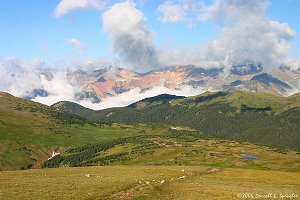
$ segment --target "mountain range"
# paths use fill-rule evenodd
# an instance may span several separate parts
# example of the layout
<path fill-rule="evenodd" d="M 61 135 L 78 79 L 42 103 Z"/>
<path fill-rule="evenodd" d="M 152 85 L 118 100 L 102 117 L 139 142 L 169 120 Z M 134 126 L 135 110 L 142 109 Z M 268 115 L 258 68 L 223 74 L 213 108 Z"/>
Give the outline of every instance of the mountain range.
<path fill-rule="evenodd" d="M 78 70 L 69 72 L 67 77 L 70 82 L 80 90 L 76 94 L 76 101 L 89 100 L 94 103 L 98 103 L 109 97 L 115 96 L 131 90 L 138 87 L 142 91 L 150 90 L 155 87 L 163 87 L 174 90 L 180 90 L 186 87 L 193 88 L 197 88 L 203 91 L 227 91 L 231 92 L 238 91 L 247 91 L 268 93 L 281 96 L 286 96 L 300 91 L 300 71 L 292 69 L 286 66 L 282 66 L 277 69 L 265 69 L 259 64 L 250 62 L 233 65 L 228 69 L 223 67 L 207 69 L 192 65 L 174 65 L 158 70 L 145 73 L 139 73 L 125 69 L 111 67 L 90 71 Z M 38 96 L 46 97 L 50 94 L 43 88 L 37 88 L 25 98 L 32 99 Z M 53 71 L 42 72 L 48 80 L 53 79 Z"/>

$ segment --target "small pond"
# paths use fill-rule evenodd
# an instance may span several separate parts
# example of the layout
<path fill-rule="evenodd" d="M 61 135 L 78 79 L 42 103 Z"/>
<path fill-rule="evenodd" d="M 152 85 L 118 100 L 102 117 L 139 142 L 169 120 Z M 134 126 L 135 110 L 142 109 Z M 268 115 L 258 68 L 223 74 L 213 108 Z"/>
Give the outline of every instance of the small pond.
<path fill-rule="evenodd" d="M 256 160 L 259 158 L 257 156 L 246 154 L 240 154 L 240 156 L 247 160 Z"/>

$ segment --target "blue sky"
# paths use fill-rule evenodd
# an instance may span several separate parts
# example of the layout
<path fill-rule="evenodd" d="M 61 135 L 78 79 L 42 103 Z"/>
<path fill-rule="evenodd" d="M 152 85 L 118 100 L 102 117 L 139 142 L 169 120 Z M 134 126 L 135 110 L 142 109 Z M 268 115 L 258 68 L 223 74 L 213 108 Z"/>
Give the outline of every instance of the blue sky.
<path fill-rule="evenodd" d="M 102 14 L 118 1 L 110 1 L 107 6 L 100 9 L 74 9 L 69 14 L 58 17 L 53 17 L 53 12 L 60 2 L 60 0 L 0 0 L 0 25 L 1 29 L 0 36 L 0 62 L 7 57 L 14 56 L 28 60 L 37 59 L 41 59 L 50 64 L 58 61 L 69 62 L 73 60 L 96 59 L 102 57 L 109 59 L 116 57 L 118 53 L 112 50 L 112 42 L 108 33 L 104 31 L 101 18 Z M 165 23 L 159 20 L 163 15 L 156 9 L 166 1 L 150 1 L 137 2 L 136 8 L 142 12 L 147 19 L 146 26 L 149 31 L 153 32 L 155 45 L 159 47 L 167 47 L 173 49 L 200 47 L 218 36 L 222 27 L 218 24 L 211 21 L 200 21 L 191 16 L 190 20 L 193 22 L 185 22 Z M 269 19 L 281 22 L 288 23 L 289 26 L 296 34 L 295 38 L 289 41 L 291 47 L 287 55 L 292 58 L 300 59 L 300 17 L 299 13 L 300 1 L 296 0 L 272 0 L 270 5 L 266 10 L 265 14 Z M 86 51 L 82 53 L 78 53 L 75 48 L 69 45 L 67 41 L 72 38 L 75 38 L 84 44 Z M 205 1 L 206 4 L 211 4 L 213 1 Z M 172 1 L 176 3 L 181 1 Z"/>
<path fill-rule="evenodd" d="M 288 23 L 292 29 L 296 32 L 296 37 L 292 42 L 291 40 L 291 45 L 290 56 L 296 58 L 300 59 L 300 14 L 299 16 L 300 1 L 294 0 L 273 0 L 272 2 L 271 0 L 271 5 L 267 10 L 267 15 L 272 19 L 277 21 L 284 22 Z"/>

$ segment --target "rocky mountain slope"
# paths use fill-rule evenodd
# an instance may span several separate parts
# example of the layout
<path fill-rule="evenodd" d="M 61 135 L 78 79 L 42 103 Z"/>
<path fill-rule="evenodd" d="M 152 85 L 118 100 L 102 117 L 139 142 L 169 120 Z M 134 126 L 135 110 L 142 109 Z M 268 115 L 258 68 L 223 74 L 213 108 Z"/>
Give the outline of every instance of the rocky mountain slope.
<path fill-rule="evenodd" d="M 141 74 L 136 72 L 125 69 L 112 67 L 108 68 L 91 71 L 86 71 L 80 70 L 69 72 L 68 77 L 69 81 L 78 88 L 80 88 L 76 96 L 77 100 L 90 100 L 94 103 L 98 103 L 108 97 L 115 96 L 123 93 L 135 88 L 139 88 L 143 91 L 159 86 L 175 90 L 179 90 L 186 87 L 202 89 L 204 91 L 247 91 L 268 93 L 281 96 L 290 95 L 300 90 L 300 71 L 294 70 L 283 66 L 277 69 L 268 70 L 263 68 L 263 66 L 249 62 L 232 66 L 228 71 L 223 68 L 224 67 L 207 69 L 191 65 L 175 65 L 167 67 L 163 69 Z M 37 88 L 28 98 L 39 96 L 47 96 L 47 91 L 44 91 L 43 88 Z M 47 78 L 51 79 L 51 72 L 47 71 Z"/>

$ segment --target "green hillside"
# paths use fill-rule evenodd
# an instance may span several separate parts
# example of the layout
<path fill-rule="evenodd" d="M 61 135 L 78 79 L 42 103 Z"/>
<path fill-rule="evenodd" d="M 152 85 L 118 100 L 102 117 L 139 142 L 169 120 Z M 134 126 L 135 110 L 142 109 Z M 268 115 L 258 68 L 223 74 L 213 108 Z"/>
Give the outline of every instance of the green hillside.
<path fill-rule="evenodd" d="M 70 113 L 73 114 L 87 118 L 91 115 L 93 115 L 95 111 L 84 107 L 76 103 L 66 101 L 62 101 L 57 103 L 56 103 L 51 106 L 51 110 L 52 109 L 58 112 Z"/>
<path fill-rule="evenodd" d="M 263 95 L 264 101 L 257 101 L 250 105 L 248 101 L 253 94 L 241 94 L 240 100 L 250 111 L 244 111 L 233 105 L 238 105 L 235 100 L 239 94 L 209 93 L 190 98 L 162 96 L 133 104 L 129 107 L 99 111 L 93 111 L 72 103 L 59 103 L 52 107 L 14 97 L 6 93 L 0 93 L 0 140 L 1 144 L 0 153 L 0 170 L 46 167 L 103 165 L 118 164 L 161 165 L 192 165 L 200 161 L 192 157 L 194 156 L 202 160 L 203 165 L 214 166 L 237 167 L 238 151 L 249 151 L 244 149 L 225 152 L 234 156 L 228 156 L 226 161 L 217 159 L 212 164 L 209 160 L 210 153 L 219 152 L 217 145 L 212 149 L 195 150 L 194 145 L 199 146 L 196 141 L 216 141 L 215 136 L 231 139 L 253 141 L 272 145 L 276 148 L 267 150 L 260 155 L 267 155 L 277 151 L 276 159 L 285 161 L 286 148 L 297 149 L 299 141 L 298 127 L 293 126 L 298 122 L 298 116 L 294 116 L 294 110 L 297 110 L 299 95 L 295 95 L 289 98 L 280 98 L 274 97 L 271 104 L 267 104 L 270 97 Z M 271 123 L 270 118 L 281 118 L 283 123 L 289 120 L 289 124 L 282 127 L 282 134 L 277 137 L 276 132 L 270 132 L 266 135 L 261 136 L 261 132 L 253 135 L 252 130 L 264 130 L 255 126 L 251 130 L 249 125 L 243 125 L 244 121 L 251 123 L 264 120 L 269 123 L 265 125 L 265 130 L 272 130 L 276 125 Z M 218 134 L 234 128 L 226 123 L 232 121 L 236 123 L 238 118 L 241 124 L 235 124 L 239 127 L 246 126 L 250 128 L 244 132 L 239 130 L 227 135 Z M 257 168 L 276 169 L 282 169 L 283 164 L 279 161 L 277 167 L 259 164 L 251 167 Z M 274 105 L 278 105 L 278 111 L 252 110 Z M 62 154 L 47 162 L 53 150 Z M 135 125 L 119 125 L 111 122 L 131 123 Z M 226 140 L 217 144 L 226 149 Z M 230 102 L 231 107 L 222 106 L 221 102 Z M 286 170 L 297 170 L 291 165 L 286 165 Z M 84 115 L 87 119 L 63 111 Z M 296 154 L 291 152 L 292 160 L 296 161 L 299 157 L 292 157 Z M 245 144 L 237 142 L 236 146 L 243 146 L 247 149 Z M 151 123 L 156 125 L 143 125 L 138 123 Z M 170 129 L 173 124 L 177 126 L 176 130 Z M 153 159 L 155 152 L 161 156 Z M 213 122 L 205 124 L 205 118 Z M 252 149 L 262 149 L 262 146 L 257 146 Z M 190 129 L 181 127 L 193 127 L 197 130 Z M 184 155 L 193 152 L 191 157 Z M 294 127 L 288 131 L 284 128 Z M 259 152 L 248 152 L 259 155 Z M 166 156 L 161 152 L 169 152 Z M 252 168 L 245 164 L 244 168 Z M 263 118 L 254 119 L 263 115 Z M 89 121 L 94 119 L 97 123 Z"/>
<path fill-rule="evenodd" d="M 163 125 L 164 121 L 155 125 L 135 124 L 128 125 L 111 123 L 106 124 L 93 122 L 81 117 L 63 112 L 64 110 L 78 114 L 83 113 L 91 120 L 107 111 L 93 111 L 68 102 L 62 103 L 52 107 L 14 97 L 5 93 L 0 93 L 0 199 L 154 199 L 241 199 L 241 193 L 266 194 L 270 192 L 289 195 L 294 194 L 299 195 L 300 177 L 300 156 L 299 152 L 282 148 L 273 148 L 246 142 L 218 139 L 209 134 L 184 126 Z M 160 114 L 163 116 L 173 108 L 179 108 L 184 105 L 188 111 L 195 110 L 203 106 L 215 108 L 220 101 L 227 102 L 232 105 L 231 109 L 236 108 L 234 116 L 255 113 L 264 113 L 268 116 L 279 116 L 283 113 L 296 109 L 298 105 L 293 99 L 286 98 L 274 99 L 272 103 L 278 102 L 277 111 L 269 110 L 269 104 L 257 102 L 253 104 L 242 99 L 243 107 L 236 106 L 235 97 L 227 94 L 217 93 L 201 95 L 193 98 L 179 98 L 167 97 L 168 101 L 160 98 L 167 96 L 162 96 L 133 104 L 129 107 L 120 109 L 124 115 L 124 110 L 129 110 L 133 113 L 160 112 L 162 108 L 169 108 Z M 53 150 L 62 153 L 48 160 Z M 242 155 L 256 156 L 253 160 L 244 158 Z M 2 171 L 2 170 L 42 168 L 16 171 Z M 110 114 L 114 109 L 109 109 L 106 119 L 114 113 Z M 127 115 L 131 120 L 136 119 L 133 115 Z M 298 119 L 291 115 L 291 122 Z M 300 99 L 296 94 L 293 98 Z"/>
<path fill-rule="evenodd" d="M 151 131 L 144 131 L 140 134 L 116 139 L 109 141 L 86 145 L 68 150 L 63 155 L 59 155 L 50 160 L 43 163 L 42 168 L 71 167 L 96 166 L 117 165 L 135 165 L 158 166 L 174 166 L 178 165 L 189 166 L 202 166 L 226 168 L 234 168 L 255 169 L 270 170 L 295 171 L 300 172 L 300 168 L 298 164 L 300 161 L 300 156 L 298 152 L 279 149 L 274 149 L 264 146 L 260 146 L 249 143 L 244 143 L 227 140 L 217 140 L 210 138 L 196 131 L 184 129 L 180 126 L 175 129 L 166 129 L 160 133 L 155 130 Z M 240 154 L 256 155 L 259 159 L 253 160 L 243 159 Z"/>
<path fill-rule="evenodd" d="M 168 98 L 164 101 L 160 98 L 154 97 L 153 99 L 149 98 L 123 108 L 114 108 L 98 111 L 89 111 L 89 115 L 83 115 L 81 111 L 72 109 L 72 105 L 68 103 L 64 104 L 62 111 L 69 112 L 84 116 L 91 120 L 96 122 L 109 123 L 113 122 L 134 124 L 139 123 L 176 125 L 190 127 L 211 136 L 236 140 L 247 141 L 272 146 L 300 150 L 300 93 L 289 97 L 281 97 L 268 94 L 240 92 L 232 93 L 231 94 L 222 92 L 212 93 L 209 92 L 193 97 L 172 99 Z"/>
<path fill-rule="evenodd" d="M 130 136 L 138 133 L 141 129 L 146 130 L 150 130 L 154 129 L 159 132 L 161 128 L 159 127 L 154 128 L 135 126 L 127 126 L 126 131 L 122 125 L 108 125 L 91 123 L 85 119 L 78 116 L 65 113 L 57 112 L 47 106 L 18 98 L 6 93 L 0 93 L 0 170 L 23 169 L 40 167 L 42 163 L 48 159 L 54 150 L 63 153 L 68 149 L 99 142 L 109 141 L 115 138 Z"/>

